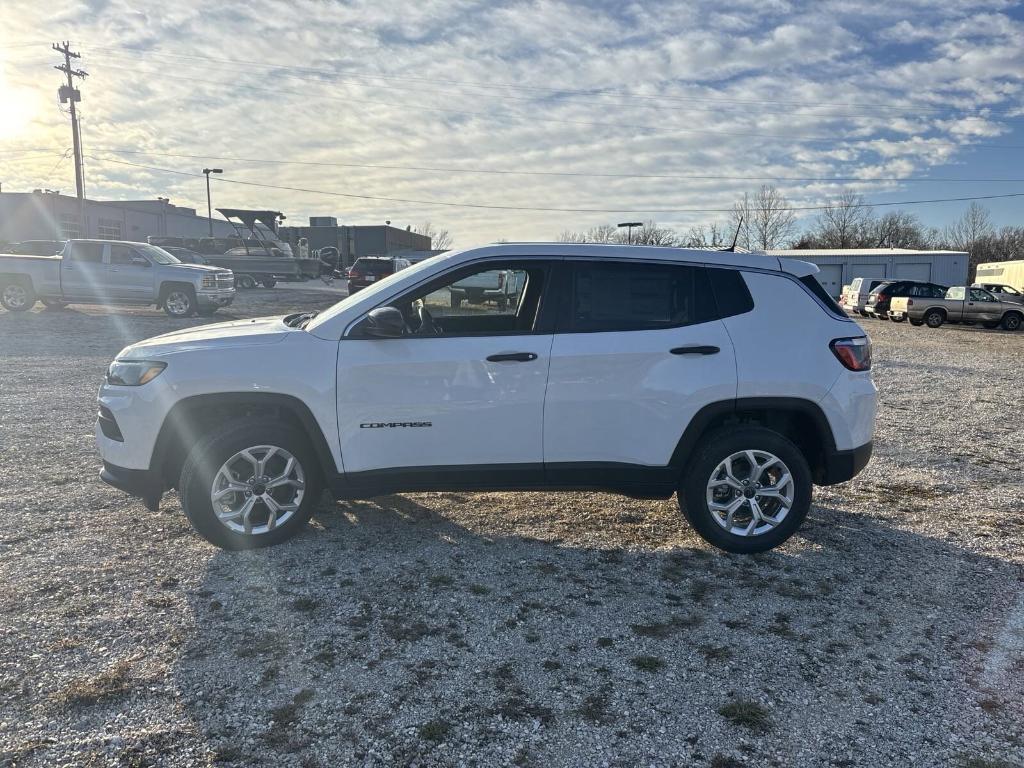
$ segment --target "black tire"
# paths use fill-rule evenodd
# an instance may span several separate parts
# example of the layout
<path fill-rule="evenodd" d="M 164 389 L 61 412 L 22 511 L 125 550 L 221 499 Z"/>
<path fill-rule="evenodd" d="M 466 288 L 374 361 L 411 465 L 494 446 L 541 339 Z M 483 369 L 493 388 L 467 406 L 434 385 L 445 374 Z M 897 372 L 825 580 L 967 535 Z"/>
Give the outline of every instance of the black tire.
<path fill-rule="evenodd" d="M 1020 313 L 1011 311 L 1006 313 L 1003 317 L 1001 322 L 1001 326 L 1004 330 L 1013 331 L 1020 329 L 1024 317 Z"/>
<path fill-rule="evenodd" d="M 0 285 L 0 304 L 10 312 L 23 312 L 28 311 L 35 305 L 37 297 L 30 283 L 16 279 Z"/>
<path fill-rule="evenodd" d="M 276 279 L 272 277 L 266 277 L 261 280 L 262 285 L 266 288 L 270 289 L 275 287 L 277 283 Z"/>
<path fill-rule="evenodd" d="M 161 305 L 166 314 L 175 318 L 185 318 L 190 317 L 196 312 L 197 304 L 194 287 L 186 285 L 172 285 L 165 289 Z"/>
<path fill-rule="evenodd" d="M 67 305 L 66 303 L 60 300 L 48 299 L 39 299 L 47 309 L 57 311 L 65 309 Z"/>
<path fill-rule="evenodd" d="M 924 325 L 923 320 L 915 320 L 911 319 L 909 321 L 912 326 L 918 327 Z"/>
<path fill-rule="evenodd" d="M 807 462 L 801 451 L 786 437 L 772 430 L 760 427 L 731 427 L 716 431 L 706 437 L 686 468 L 679 489 L 679 501 L 682 512 L 696 531 L 713 546 L 732 553 L 746 554 L 766 551 L 782 544 L 800 527 L 809 510 L 812 491 L 811 473 Z M 773 528 L 761 534 L 747 537 L 731 533 L 718 523 L 709 508 L 707 500 L 707 486 L 719 464 L 729 456 L 746 450 L 765 451 L 780 459 L 788 468 L 793 481 L 793 502 L 786 516 Z"/>
<path fill-rule="evenodd" d="M 268 419 L 253 421 L 220 430 L 201 439 L 189 453 L 182 468 L 178 488 L 184 511 L 195 530 L 205 539 L 216 546 L 230 550 L 253 549 L 282 543 L 298 533 L 308 521 L 319 498 L 321 485 L 319 466 L 305 434 L 288 424 Z M 235 454 L 245 449 L 265 445 L 282 448 L 292 454 L 305 475 L 305 486 L 298 510 L 280 526 L 266 532 L 249 535 L 232 530 L 216 516 L 210 496 L 215 478 L 222 465 Z M 257 503 L 257 507 L 266 515 L 266 508 Z"/>
<path fill-rule="evenodd" d="M 254 289 L 257 285 L 255 278 L 250 275 L 243 274 L 241 275 L 237 275 L 235 279 L 236 287 L 244 289 Z"/>
<path fill-rule="evenodd" d="M 924 323 L 930 328 L 939 328 L 946 320 L 945 314 L 939 310 L 930 310 L 925 315 L 923 319 Z"/>

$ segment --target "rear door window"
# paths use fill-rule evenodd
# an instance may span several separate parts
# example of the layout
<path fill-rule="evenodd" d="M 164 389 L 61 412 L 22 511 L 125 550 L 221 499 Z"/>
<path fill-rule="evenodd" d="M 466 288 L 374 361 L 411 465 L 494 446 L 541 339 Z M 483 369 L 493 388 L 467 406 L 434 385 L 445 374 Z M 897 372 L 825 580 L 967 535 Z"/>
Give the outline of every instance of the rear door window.
<path fill-rule="evenodd" d="M 715 319 L 717 312 L 706 268 L 693 265 L 666 265 L 646 263 L 600 262 L 568 262 L 570 275 L 568 303 L 559 326 L 561 332 L 607 332 L 662 329 L 697 324 Z"/>
<path fill-rule="evenodd" d="M 71 251 L 71 261 L 89 263 L 102 263 L 104 244 L 100 243 L 86 242 L 79 242 L 73 244 Z"/>

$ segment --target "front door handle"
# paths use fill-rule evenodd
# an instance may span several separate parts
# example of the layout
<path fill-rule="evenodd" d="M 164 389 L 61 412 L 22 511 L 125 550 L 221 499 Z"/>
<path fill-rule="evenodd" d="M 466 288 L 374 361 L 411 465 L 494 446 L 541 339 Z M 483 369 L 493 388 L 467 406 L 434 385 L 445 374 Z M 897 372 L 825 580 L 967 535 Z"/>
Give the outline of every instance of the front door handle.
<path fill-rule="evenodd" d="M 521 352 L 517 353 L 507 353 L 490 355 L 486 359 L 490 362 L 503 362 L 507 361 L 526 362 L 535 360 L 539 357 L 536 353 L 528 352 Z"/>
<path fill-rule="evenodd" d="M 706 345 L 696 345 L 673 348 L 669 352 L 674 355 L 687 355 L 691 354 L 706 355 L 712 355 L 720 352 L 720 348 L 716 346 Z"/>

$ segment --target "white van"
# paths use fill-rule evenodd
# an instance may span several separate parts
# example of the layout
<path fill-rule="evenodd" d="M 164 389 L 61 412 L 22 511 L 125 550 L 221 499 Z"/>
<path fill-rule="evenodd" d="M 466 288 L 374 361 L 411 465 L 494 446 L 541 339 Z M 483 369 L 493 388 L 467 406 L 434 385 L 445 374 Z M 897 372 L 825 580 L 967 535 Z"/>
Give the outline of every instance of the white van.
<path fill-rule="evenodd" d="M 849 286 L 845 286 L 840 301 L 841 306 L 847 311 L 865 315 L 864 310 L 868 296 L 874 288 L 886 281 L 886 278 L 864 277 L 858 277 L 853 279 Z"/>

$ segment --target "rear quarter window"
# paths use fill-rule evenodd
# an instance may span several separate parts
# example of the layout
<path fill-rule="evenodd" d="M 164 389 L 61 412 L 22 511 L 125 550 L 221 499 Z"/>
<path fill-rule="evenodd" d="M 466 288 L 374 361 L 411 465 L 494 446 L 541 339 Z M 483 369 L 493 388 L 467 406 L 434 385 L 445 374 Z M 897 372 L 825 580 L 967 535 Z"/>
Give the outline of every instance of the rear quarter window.
<path fill-rule="evenodd" d="M 751 311 L 754 307 L 754 302 L 749 289 L 740 271 L 736 270 L 713 268 L 708 268 L 707 272 L 715 297 L 719 318 L 731 317 Z"/>
<path fill-rule="evenodd" d="M 817 297 L 830 313 L 841 318 L 846 319 L 847 315 L 827 292 L 813 274 L 799 278 L 800 282 L 816 297 Z"/>

